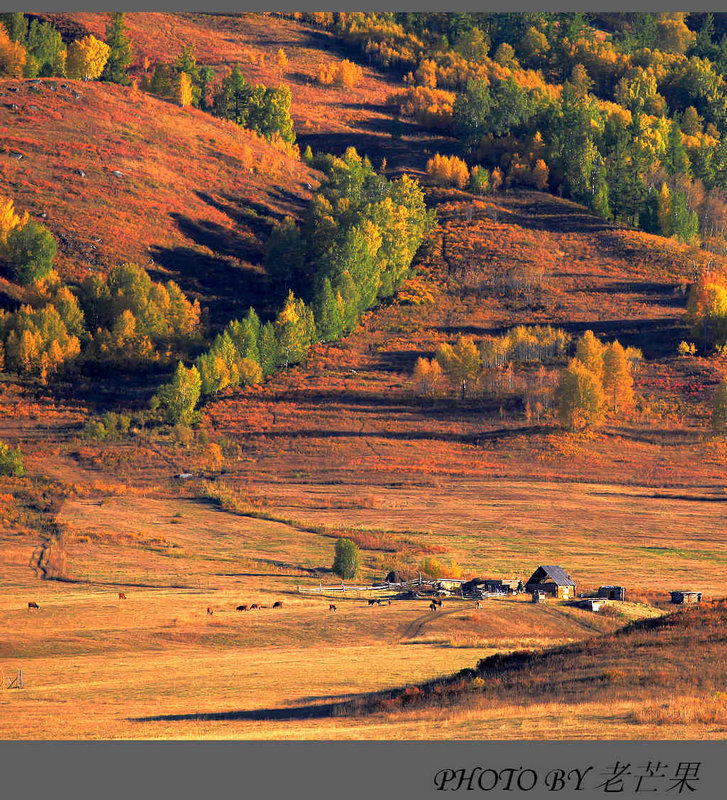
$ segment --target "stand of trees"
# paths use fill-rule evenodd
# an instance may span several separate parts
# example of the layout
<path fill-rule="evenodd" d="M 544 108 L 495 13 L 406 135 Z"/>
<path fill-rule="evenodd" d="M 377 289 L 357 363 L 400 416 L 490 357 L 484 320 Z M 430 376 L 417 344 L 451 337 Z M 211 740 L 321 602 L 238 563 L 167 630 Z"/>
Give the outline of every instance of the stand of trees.
<path fill-rule="evenodd" d="M 562 372 L 556 392 L 559 419 L 564 426 L 571 430 L 582 430 L 596 427 L 601 424 L 607 412 L 617 415 L 630 412 L 634 408 L 633 372 L 641 357 L 641 352 L 634 348 L 624 349 L 617 340 L 609 344 L 603 344 L 591 331 L 587 331 L 577 340 L 576 355 Z"/>
<path fill-rule="evenodd" d="M 315 193 L 300 228 L 289 218 L 272 231 L 267 247 L 265 262 L 270 278 L 279 291 L 287 292 L 285 301 L 273 319 L 263 323 L 252 307 L 243 319 L 230 322 L 207 351 L 196 358 L 193 368 L 200 379 L 200 392 L 191 408 L 185 406 L 184 414 L 192 413 L 199 397 L 211 396 L 224 388 L 255 385 L 278 370 L 303 362 L 312 344 L 336 340 L 354 330 L 364 312 L 393 293 L 409 275 L 414 255 L 434 224 L 434 213 L 427 211 L 419 182 L 405 176 L 393 182 L 376 173 L 369 161 L 350 147 L 342 158 L 321 156 L 312 159 L 313 165 L 325 172 L 328 178 Z M 180 412 L 168 399 L 174 394 L 167 383 L 156 396 L 155 403 L 172 422 Z"/>
<path fill-rule="evenodd" d="M 722 15 L 673 13 L 620 14 L 615 29 L 612 15 L 569 13 L 298 13 L 299 18 L 332 28 L 337 35 L 360 47 L 370 60 L 401 73 L 411 85 L 393 97 L 401 113 L 437 130 L 445 129 L 461 137 L 463 155 L 490 170 L 503 170 L 506 183 L 546 188 L 588 205 L 597 214 L 688 243 L 698 238 L 716 250 L 724 249 L 727 220 L 727 26 Z M 447 164 L 433 165 L 433 171 L 444 181 Z M 603 21 L 613 33 L 602 37 Z M 451 182 L 464 186 L 459 174 Z"/>

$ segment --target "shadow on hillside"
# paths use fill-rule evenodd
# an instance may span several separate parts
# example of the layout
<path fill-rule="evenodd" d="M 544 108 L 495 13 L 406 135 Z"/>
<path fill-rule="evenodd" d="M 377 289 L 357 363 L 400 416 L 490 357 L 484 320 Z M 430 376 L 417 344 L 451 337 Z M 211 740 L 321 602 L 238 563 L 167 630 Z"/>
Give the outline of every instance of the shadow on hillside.
<path fill-rule="evenodd" d="M 245 236 L 238 232 L 212 221 L 205 219 L 194 220 L 182 214 L 172 213 L 171 218 L 176 222 L 179 229 L 182 233 L 197 244 L 210 250 L 217 254 L 245 261 L 256 265 L 262 263 L 264 252 L 264 247 L 253 234 Z"/>
<path fill-rule="evenodd" d="M 210 321 L 213 325 L 223 325 L 246 311 L 250 306 L 261 307 L 269 301 L 268 277 L 251 267 L 237 264 L 225 257 L 208 255 L 190 247 L 177 247 L 169 248 L 154 246 L 149 251 L 157 263 L 173 274 L 174 279 L 186 294 L 197 297 L 208 310 Z M 156 280 L 167 280 L 170 276 L 150 269 L 151 276 Z"/>
<path fill-rule="evenodd" d="M 254 721 L 275 720 L 296 720 L 332 717 L 336 712 L 345 708 L 349 702 L 359 699 L 363 700 L 370 695 L 357 695 L 351 697 L 348 701 L 306 705 L 289 708 L 265 708 L 257 709 L 207 713 L 203 712 L 180 714 L 159 715 L 134 718 L 128 718 L 132 722 L 217 721 L 246 720 Z"/>
<path fill-rule="evenodd" d="M 556 233 L 592 233 L 611 232 L 615 225 L 589 212 L 584 206 L 543 193 L 522 192 L 515 195 L 517 201 L 506 205 L 502 215 L 502 221 L 519 225 L 523 228 Z"/>

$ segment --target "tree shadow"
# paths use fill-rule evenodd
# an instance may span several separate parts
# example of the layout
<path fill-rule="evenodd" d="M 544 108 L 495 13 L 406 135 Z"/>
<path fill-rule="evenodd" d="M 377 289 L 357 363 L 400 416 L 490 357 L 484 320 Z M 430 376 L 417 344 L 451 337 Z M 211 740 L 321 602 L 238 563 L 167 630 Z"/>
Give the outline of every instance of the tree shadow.
<path fill-rule="evenodd" d="M 191 247 L 170 247 L 152 246 L 151 253 L 156 262 L 174 275 L 175 280 L 186 294 L 197 298 L 208 309 L 210 322 L 214 325 L 224 325 L 232 319 L 245 313 L 250 306 L 261 308 L 270 302 L 270 287 L 267 275 L 251 266 L 237 263 L 230 258 L 205 254 Z M 168 279 L 169 275 L 156 271 L 150 271 L 154 279 Z"/>

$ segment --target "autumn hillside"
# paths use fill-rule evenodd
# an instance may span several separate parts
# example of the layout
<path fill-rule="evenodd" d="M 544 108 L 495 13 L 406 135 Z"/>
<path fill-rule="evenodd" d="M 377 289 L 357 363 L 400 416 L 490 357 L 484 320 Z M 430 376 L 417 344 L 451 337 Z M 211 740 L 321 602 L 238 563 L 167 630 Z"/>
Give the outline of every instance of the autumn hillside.
<path fill-rule="evenodd" d="M 466 669 L 451 677 L 388 693 L 350 705 L 349 710 L 366 708 L 390 712 L 397 709 L 460 705 L 472 709 L 488 707 L 495 710 L 509 703 L 527 706 L 542 706 L 553 702 L 567 704 L 569 711 L 567 715 L 575 725 L 587 704 L 610 705 L 614 722 L 619 721 L 623 735 L 636 737 L 643 725 L 658 726 L 665 732 L 671 724 L 687 721 L 697 725 L 703 737 L 723 732 L 727 717 L 723 678 L 723 666 L 727 605 L 722 601 L 706 607 L 680 611 L 657 618 L 639 620 L 613 633 L 567 645 L 535 651 L 522 651 L 496 655 L 480 660 L 475 669 Z M 568 732 L 553 730 L 550 735 L 557 736 Z"/>
<path fill-rule="evenodd" d="M 126 14 L 126 25 L 136 52 L 131 74 L 142 75 L 145 60 L 151 64 L 175 57 L 184 45 L 193 47 L 198 63 L 212 66 L 218 80 L 238 63 L 248 81 L 268 85 L 284 83 L 290 87 L 293 99 L 291 110 L 298 138 L 317 150 L 334 150 L 334 141 L 346 146 L 353 143 L 361 150 L 370 150 L 363 143 L 376 144 L 378 150 L 392 147 L 389 137 L 391 117 L 384 105 L 391 92 L 404 84 L 397 76 L 367 65 L 359 51 L 328 31 L 270 14 L 145 13 Z M 345 88 L 320 85 L 315 78 L 319 65 L 346 58 L 353 59 L 363 64 L 363 76 L 355 86 Z M 98 37 L 104 37 L 109 14 L 94 12 L 45 15 L 60 29 L 66 28 L 75 36 L 89 33 Z M 275 60 L 281 47 L 287 56 L 288 64 L 282 69 Z M 386 157 L 391 162 L 391 152 Z"/>
<path fill-rule="evenodd" d="M 118 85 L 45 78 L 38 81 L 4 81 L 0 92 L 0 192 L 47 225 L 58 241 L 57 269 L 69 280 L 78 280 L 90 271 L 102 271 L 129 259 L 162 276 L 175 278 L 189 295 L 199 298 L 223 322 L 261 296 L 259 267 L 271 226 L 286 215 L 297 215 L 319 182 L 315 174 L 298 161 L 281 153 L 255 134 L 195 109 L 182 107 Z"/>

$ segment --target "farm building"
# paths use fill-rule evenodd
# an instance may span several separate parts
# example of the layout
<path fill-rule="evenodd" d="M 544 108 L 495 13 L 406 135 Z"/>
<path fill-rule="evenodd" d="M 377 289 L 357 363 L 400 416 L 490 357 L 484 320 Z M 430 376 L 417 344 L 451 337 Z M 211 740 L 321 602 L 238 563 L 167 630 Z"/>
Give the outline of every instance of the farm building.
<path fill-rule="evenodd" d="M 524 591 L 524 586 L 521 580 L 517 579 L 495 579 L 475 578 L 462 584 L 462 592 L 465 594 L 476 594 L 493 593 L 514 594 Z"/>
<path fill-rule="evenodd" d="M 671 591 L 671 602 L 674 604 L 691 604 L 700 603 L 702 599 L 702 592 L 692 591 Z"/>
<path fill-rule="evenodd" d="M 625 594 L 626 592 L 625 587 L 607 585 L 599 587 L 597 595 L 600 598 L 604 598 L 612 600 L 625 601 Z"/>
<path fill-rule="evenodd" d="M 540 590 L 534 590 L 532 593 L 532 603 L 540 603 L 546 601 L 546 595 L 544 591 Z"/>
<path fill-rule="evenodd" d="M 513 594 L 524 591 L 523 583 L 518 579 L 486 579 L 484 583 L 485 590 L 491 592 L 501 592 L 507 594 Z"/>
<path fill-rule="evenodd" d="M 525 590 L 529 592 L 542 591 L 551 596 L 563 599 L 568 599 L 573 597 L 575 593 L 576 584 L 570 576 L 562 567 L 555 565 L 540 565 L 525 585 Z"/>

